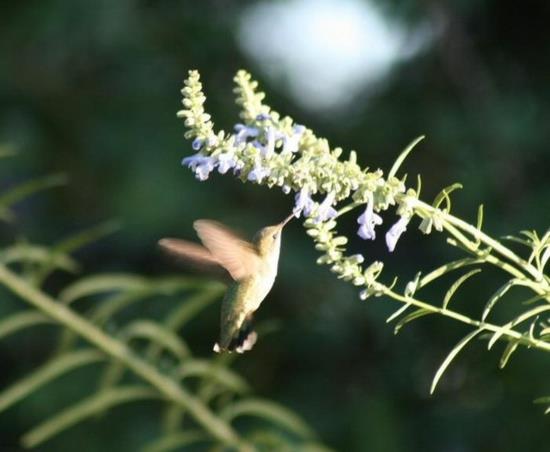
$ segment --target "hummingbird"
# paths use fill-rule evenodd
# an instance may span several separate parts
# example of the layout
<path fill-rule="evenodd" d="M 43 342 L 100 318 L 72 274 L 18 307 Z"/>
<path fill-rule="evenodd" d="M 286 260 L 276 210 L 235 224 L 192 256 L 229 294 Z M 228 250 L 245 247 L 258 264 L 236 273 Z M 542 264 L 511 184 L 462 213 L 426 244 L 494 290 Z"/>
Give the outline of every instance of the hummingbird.
<path fill-rule="evenodd" d="M 257 340 L 257 334 L 253 329 L 252 323 L 254 314 L 270 291 L 276 278 L 280 251 L 282 229 L 294 217 L 293 213 L 281 223 L 259 229 L 252 242 L 248 242 L 224 225 L 216 221 L 201 219 L 194 222 L 193 226 L 204 246 L 176 238 L 163 238 L 158 242 L 162 249 L 195 265 L 212 270 L 223 270 L 229 274 L 231 282 L 222 301 L 220 321 L 220 337 L 212 349 L 217 353 L 227 351 L 241 353 L 251 350 Z"/>

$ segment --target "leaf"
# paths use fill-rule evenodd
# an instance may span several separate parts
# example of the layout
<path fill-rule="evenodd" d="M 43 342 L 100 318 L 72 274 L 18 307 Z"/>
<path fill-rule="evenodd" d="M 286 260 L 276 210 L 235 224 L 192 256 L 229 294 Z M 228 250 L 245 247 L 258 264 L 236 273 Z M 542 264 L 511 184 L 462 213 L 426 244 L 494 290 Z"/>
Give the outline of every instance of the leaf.
<path fill-rule="evenodd" d="M 63 290 L 60 294 L 60 298 L 64 303 L 69 304 L 80 298 L 97 294 L 119 291 L 142 290 L 150 287 L 150 281 L 143 277 L 130 274 L 105 273 L 86 277 L 80 279 Z"/>
<path fill-rule="evenodd" d="M 76 368 L 105 359 L 104 355 L 95 350 L 83 350 L 66 354 L 51 360 L 39 368 L 29 374 L 0 393 L 0 411 L 4 410 L 33 392 L 39 389 L 56 378 Z"/>
<path fill-rule="evenodd" d="M 221 413 L 221 417 L 231 423 L 236 418 L 243 415 L 263 418 L 288 430 L 302 437 L 309 438 L 313 436 L 312 432 L 302 419 L 289 410 L 271 401 L 260 399 L 253 398 L 233 403 L 224 408 Z"/>
<path fill-rule="evenodd" d="M 517 284 L 518 284 L 518 280 L 512 278 L 503 285 L 494 293 L 486 304 L 482 313 L 481 320 L 484 322 L 494 306 L 508 291 L 512 287 Z"/>
<path fill-rule="evenodd" d="M 135 320 L 126 326 L 121 333 L 121 337 L 128 342 L 136 338 L 140 338 L 149 340 L 153 343 L 158 345 L 174 354 L 178 359 L 184 359 L 190 356 L 190 351 L 187 345 L 177 334 L 158 323 L 150 320 Z"/>
<path fill-rule="evenodd" d="M 392 314 L 386 319 L 386 323 L 389 323 L 399 316 L 408 309 L 411 305 L 411 303 L 405 303 L 404 305 L 399 308 Z"/>
<path fill-rule="evenodd" d="M 25 447 L 31 448 L 39 445 L 56 435 L 98 413 L 120 404 L 136 400 L 151 399 L 159 398 L 160 396 L 156 391 L 148 387 L 140 385 L 120 387 L 93 395 L 63 410 L 58 414 L 37 426 L 23 436 L 22 442 Z"/>
<path fill-rule="evenodd" d="M 26 311 L 13 314 L 0 321 L 0 340 L 23 329 L 40 324 L 53 324 L 54 322 L 46 316 L 36 311 L 32 310 L 33 311 Z"/>
<path fill-rule="evenodd" d="M 417 290 L 427 285 L 445 274 L 457 269 L 459 269 L 468 266 L 477 264 L 482 262 L 482 259 L 468 257 L 445 264 L 439 267 L 427 274 L 422 278 L 420 280 L 418 285 Z"/>
<path fill-rule="evenodd" d="M 408 323 L 414 320 L 427 315 L 436 313 L 433 311 L 431 311 L 424 308 L 419 308 L 406 316 L 397 323 L 394 329 L 394 334 L 398 334 L 402 327 Z"/>
<path fill-rule="evenodd" d="M 538 315 L 543 312 L 550 310 L 550 305 L 546 304 L 544 305 L 538 306 L 527 311 L 518 316 L 511 321 L 500 327 L 495 331 L 492 337 L 488 343 L 488 349 L 490 350 L 492 347 L 501 336 L 507 332 L 505 331 L 511 329 L 519 324 L 530 318 Z"/>
<path fill-rule="evenodd" d="M 53 174 L 48 176 L 22 183 L 4 192 L 0 197 L 0 205 L 3 209 L 7 209 L 14 204 L 26 198 L 39 191 L 58 186 L 65 185 L 67 181 L 66 175 L 60 174 Z"/>
<path fill-rule="evenodd" d="M 451 211 L 451 202 L 449 196 L 449 194 L 458 189 L 462 189 L 463 188 L 462 184 L 458 183 L 453 183 L 455 184 L 450 185 L 441 190 L 434 200 L 432 204 L 434 208 L 439 208 L 440 204 L 445 200 L 447 201 L 447 211 Z"/>
<path fill-rule="evenodd" d="M 388 180 L 395 176 L 399 168 L 404 161 L 408 155 L 420 141 L 421 141 L 426 137 L 423 135 L 414 139 L 401 153 L 396 160 L 392 166 L 388 174 L 387 179 Z"/>
<path fill-rule="evenodd" d="M 462 349 L 478 334 L 483 331 L 483 328 L 479 328 L 472 332 L 467 335 L 459 341 L 447 356 L 442 363 L 438 369 L 433 379 L 432 384 L 430 390 L 430 394 L 433 394 L 438 383 L 443 374 L 451 362 Z"/>
<path fill-rule="evenodd" d="M 52 268 L 64 270 L 68 272 L 74 273 L 78 271 L 79 267 L 78 263 L 67 254 L 60 253 L 54 254 L 50 248 L 38 245 L 33 245 L 25 243 L 19 243 L 5 248 L 0 255 L 0 261 L 6 265 L 23 262 L 27 263 L 39 264 L 50 263 Z"/>
<path fill-rule="evenodd" d="M 142 450 L 142 452 L 167 452 L 179 450 L 184 447 L 195 443 L 212 441 L 212 438 L 200 431 L 196 430 L 188 430 L 183 432 L 181 431 L 164 436 L 146 445 Z"/>
<path fill-rule="evenodd" d="M 178 371 L 178 376 L 183 379 L 185 378 L 194 377 L 208 378 L 213 380 L 224 387 L 238 393 L 243 393 L 249 390 L 249 387 L 245 380 L 233 371 L 225 367 L 208 360 L 190 359 L 183 362 Z"/>
<path fill-rule="evenodd" d="M 514 340 L 516 341 L 510 341 L 507 345 L 500 359 L 499 365 L 500 369 L 504 368 L 508 362 L 510 357 L 514 353 L 518 346 L 519 346 L 520 342 L 519 340 Z"/>
<path fill-rule="evenodd" d="M 442 308 L 446 310 L 451 299 L 461 285 L 468 279 L 472 276 L 476 274 L 481 272 L 482 270 L 478 268 L 470 271 L 459 278 L 453 283 L 446 293 L 443 301 Z"/>

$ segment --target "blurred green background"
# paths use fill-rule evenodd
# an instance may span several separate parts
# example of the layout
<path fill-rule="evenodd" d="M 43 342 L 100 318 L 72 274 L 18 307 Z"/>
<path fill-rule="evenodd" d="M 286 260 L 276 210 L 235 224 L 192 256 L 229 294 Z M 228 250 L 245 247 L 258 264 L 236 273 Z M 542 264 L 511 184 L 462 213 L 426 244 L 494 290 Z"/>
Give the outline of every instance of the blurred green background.
<path fill-rule="evenodd" d="M 388 169 L 401 149 L 420 133 L 428 136 L 404 165 L 412 181 L 421 172 L 424 198 L 429 200 L 444 186 L 460 180 L 466 187 L 454 197 L 454 211 L 473 221 L 478 203 L 486 204 L 486 231 L 499 236 L 531 227 L 543 232 L 549 224 L 550 168 L 550 42 L 548 35 L 550 3 L 536 0 L 450 1 L 420 0 L 362 1 L 97 0 L 3 2 L 0 18 L 0 142 L 18 150 L 18 158 L 2 161 L 1 186 L 53 172 L 66 172 L 70 185 L 21 204 L 18 223 L 2 231 L 6 240 L 24 236 L 43 244 L 111 218 L 122 221 L 122 231 L 79 254 L 87 272 L 115 270 L 157 275 L 181 271 L 159 254 L 155 241 L 164 236 L 194 237 L 191 222 L 198 218 L 216 218 L 250 235 L 260 227 L 280 221 L 293 205 L 291 197 L 217 175 L 201 184 L 178 162 L 192 152 L 175 113 L 180 107 L 180 90 L 188 69 L 200 69 L 215 126 L 230 130 L 238 117 L 232 94 L 232 77 L 239 68 L 247 68 L 260 82 L 270 105 L 347 150 L 356 149 L 362 165 Z M 309 422 L 327 445 L 341 451 L 548 451 L 548 420 L 531 400 L 550 393 L 548 359 L 539 352 L 520 350 L 503 372 L 497 370 L 499 351 L 487 352 L 481 342 L 472 345 L 447 372 L 434 398 L 427 395 L 432 375 L 448 350 L 467 330 L 449 321 L 430 317 L 408 326 L 396 337 L 384 320 L 395 307 L 388 299 L 361 302 L 353 288 L 333 278 L 326 268 L 315 266 L 316 252 L 297 221 L 285 230 L 278 282 L 257 315 L 259 323 L 276 321 L 277 329 L 261 338 L 254 351 L 237 360 L 236 367 L 252 384 L 257 394 L 286 404 Z M 135 450 L 159 418 L 145 407 L 133 406 L 97 422 L 89 422 L 61 435 L 40 450 L 73 451 L 77 440 L 81 451 Z M 394 271 L 403 281 L 459 255 L 435 235 L 425 239 L 412 227 L 390 257 L 381 243 L 354 242 L 357 251 L 386 262 L 388 277 Z M 25 340 L 0 343 L 0 385 L 6 385 L 37 364 L 51 348 L 48 340 Z M 17 439 L 52 400 L 44 396 L 0 415 L 0 450 L 18 450 Z M 502 279 L 495 271 L 481 283 L 468 283 L 455 307 L 476 316 Z M 217 334 L 218 310 L 212 308 L 187 340 L 207 356 Z M 352 218 L 341 229 L 355 236 Z M 55 392 L 60 399 L 75 388 L 63 387 Z M 515 313 L 513 297 L 502 308 Z M 83 381 L 94 377 L 82 372 Z"/>

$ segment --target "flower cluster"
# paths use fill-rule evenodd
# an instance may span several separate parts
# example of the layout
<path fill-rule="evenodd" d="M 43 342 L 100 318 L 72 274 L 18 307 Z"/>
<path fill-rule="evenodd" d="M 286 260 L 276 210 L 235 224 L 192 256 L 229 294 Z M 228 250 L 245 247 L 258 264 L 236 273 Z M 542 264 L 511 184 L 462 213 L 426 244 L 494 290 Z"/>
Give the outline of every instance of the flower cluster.
<path fill-rule="evenodd" d="M 333 237 L 329 231 L 336 225 L 335 218 L 340 214 L 336 209 L 337 203 L 352 198 L 352 207 L 363 206 L 364 210 L 357 218 L 359 237 L 365 240 L 376 240 L 376 230 L 383 222 L 379 213 L 394 205 L 398 206 L 399 220 L 387 230 L 385 238 L 389 252 L 394 250 L 411 217 L 409 209 L 404 208 L 405 200 L 411 197 L 409 193 L 405 194 L 405 183 L 391 174 L 386 181 L 381 170 L 372 171 L 364 170 L 358 165 L 356 153 L 352 150 L 347 159 L 342 159 L 342 148 L 331 149 L 327 141 L 316 137 L 312 131 L 301 125 L 295 124 L 290 117 L 282 117 L 263 102 L 264 94 L 257 91 L 257 84 L 245 71 L 239 71 L 235 77 L 237 102 L 241 109 L 240 115 L 242 122 L 235 125 L 233 133 L 215 132 L 209 115 L 205 113 L 203 106 L 205 98 L 197 71 L 191 71 L 182 91 L 184 109 L 178 113 L 185 121 L 195 154 L 184 158 L 181 163 L 190 168 L 199 180 L 204 181 L 216 170 L 221 174 L 231 172 L 243 181 L 280 188 L 286 194 L 294 192 L 294 216 L 305 218 L 309 234 L 315 237 L 317 249 L 325 252 L 318 262 L 332 264 L 332 270 L 342 278 L 353 281 L 357 286 L 372 282 L 376 278 L 366 278 L 360 264 L 365 260 L 360 255 L 344 256 L 345 237 Z"/>

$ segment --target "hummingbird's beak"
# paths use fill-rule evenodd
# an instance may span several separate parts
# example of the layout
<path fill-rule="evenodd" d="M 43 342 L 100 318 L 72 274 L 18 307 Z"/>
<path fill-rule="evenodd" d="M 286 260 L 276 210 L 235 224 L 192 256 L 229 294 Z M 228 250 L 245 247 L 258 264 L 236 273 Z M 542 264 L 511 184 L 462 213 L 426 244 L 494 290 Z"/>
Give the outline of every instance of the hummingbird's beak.
<path fill-rule="evenodd" d="M 291 213 L 281 224 L 281 228 L 282 228 L 294 217 L 294 213 Z"/>

